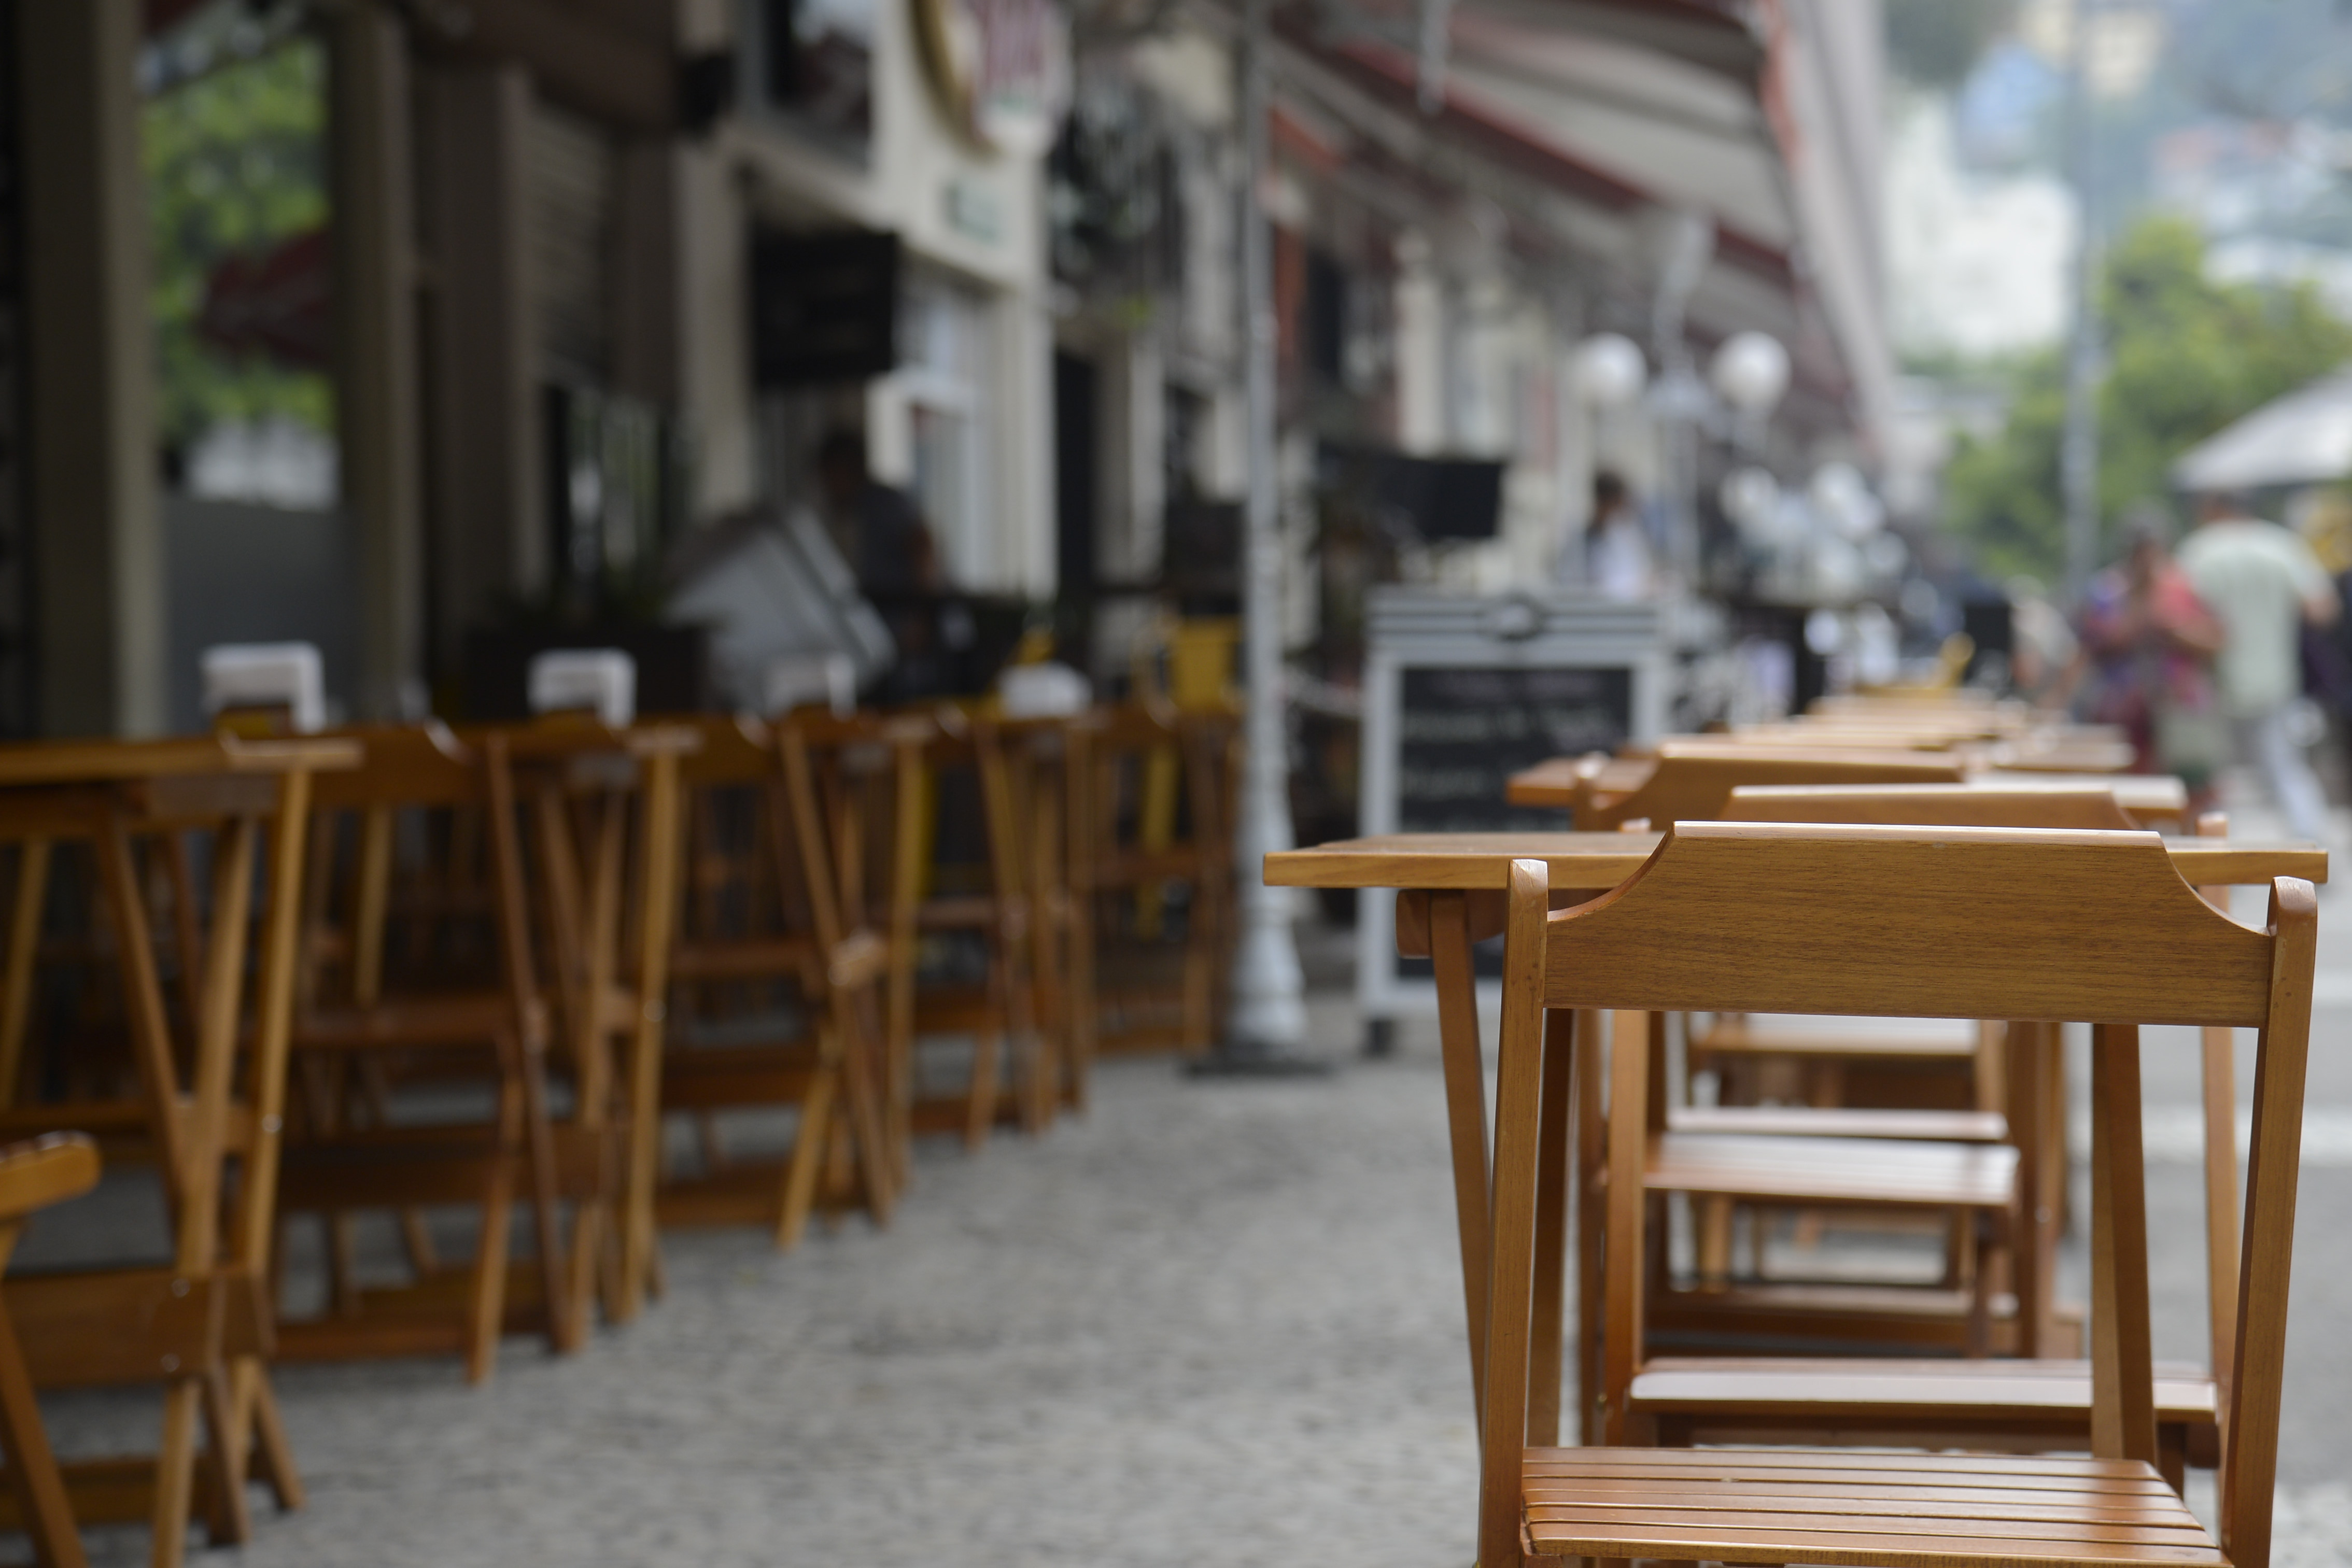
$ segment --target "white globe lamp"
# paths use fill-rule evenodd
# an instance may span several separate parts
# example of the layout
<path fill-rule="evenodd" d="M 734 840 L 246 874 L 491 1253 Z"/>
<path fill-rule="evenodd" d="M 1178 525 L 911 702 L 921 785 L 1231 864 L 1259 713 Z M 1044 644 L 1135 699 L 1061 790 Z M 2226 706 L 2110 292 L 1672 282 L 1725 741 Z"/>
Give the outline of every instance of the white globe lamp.
<path fill-rule="evenodd" d="M 1776 339 L 1760 331 L 1748 330 L 1734 334 L 1719 346 L 1709 367 L 1709 381 L 1718 395 L 1740 413 L 1759 418 L 1770 413 L 1786 392 L 1791 370 L 1787 351 Z"/>
<path fill-rule="evenodd" d="M 1581 400 L 1595 409 L 1609 410 L 1628 406 L 1641 396 L 1647 380 L 1647 365 L 1638 346 L 1622 334 L 1601 333 L 1585 340 L 1575 350 L 1572 368 L 1573 383 Z"/>

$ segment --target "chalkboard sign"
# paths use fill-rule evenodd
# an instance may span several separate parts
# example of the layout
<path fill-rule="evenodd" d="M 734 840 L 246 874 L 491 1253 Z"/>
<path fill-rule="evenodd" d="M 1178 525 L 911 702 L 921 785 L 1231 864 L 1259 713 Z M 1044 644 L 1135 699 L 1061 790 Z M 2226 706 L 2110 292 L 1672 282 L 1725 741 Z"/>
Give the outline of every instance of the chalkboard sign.
<path fill-rule="evenodd" d="M 1396 779 L 1396 827 L 1400 831 L 1556 831 L 1562 825 L 1558 810 L 1511 806 L 1504 798 L 1508 776 L 1552 758 L 1613 750 L 1633 734 L 1633 671 L 1628 667 L 1535 668 L 1502 667 L 1410 667 L 1402 671 Z"/>
<path fill-rule="evenodd" d="M 1664 729 L 1671 665 L 1656 606 L 1538 595 L 1476 598 L 1404 588 L 1381 588 L 1368 597 L 1360 829 L 1365 833 L 1564 830 L 1570 825 L 1562 810 L 1513 807 L 1504 798 L 1509 775 L 1550 758 L 1601 751 L 1656 737 Z M 1359 898 L 1358 1003 L 1375 1036 L 1398 1014 L 1433 1008 L 1426 962 L 1400 960 L 1394 949 L 1392 893 L 1371 888 Z M 1480 971 L 1492 974 L 1496 955 L 1479 954 Z"/>

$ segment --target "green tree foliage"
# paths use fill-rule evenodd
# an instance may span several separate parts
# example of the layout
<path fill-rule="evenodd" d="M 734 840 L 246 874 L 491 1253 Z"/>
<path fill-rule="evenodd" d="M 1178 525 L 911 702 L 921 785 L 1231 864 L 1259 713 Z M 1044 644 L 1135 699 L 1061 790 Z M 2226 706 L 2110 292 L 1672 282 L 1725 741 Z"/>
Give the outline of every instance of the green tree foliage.
<path fill-rule="evenodd" d="M 325 172 L 326 92 L 324 52 L 315 39 L 299 37 L 257 57 L 234 62 L 153 98 L 142 109 L 142 143 L 153 272 L 151 297 L 159 367 L 159 423 L 165 443 L 184 444 L 215 423 L 286 416 L 322 430 L 331 423 L 331 393 L 325 375 L 284 367 L 258 355 L 230 359 L 198 336 L 196 326 L 209 277 L 223 258 L 258 254 L 328 221 Z"/>
<path fill-rule="evenodd" d="M 2168 469 L 2187 448 L 2247 413 L 2352 359 L 2352 327 L 2332 316 L 2308 285 L 2280 288 L 2214 283 L 2203 275 L 2203 239 L 2185 220 L 2160 215 L 2142 220 L 2112 245 L 2103 263 L 2100 300 L 2107 361 L 2100 394 L 2099 503 L 2106 527 L 2131 503 L 2168 494 Z M 1981 568 L 1998 576 L 2021 572 L 2053 580 L 2064 557 L 2059 455 L 2064 416 L 2064 350 L 2053 346 L 2019 367 L 2004 429 L 1990 441 L 1962 441 L 1945 474 L 1946 526 L 1971 547 Z"/>
<path fill-rule="evenodd" d="M 2015 8 L 2013 0 L 1887 0 L 1885 11 L 1886 47 L 1892 68 L 1908 81 L 1927 89 L 1950 89 L 1965 78 L 1990 41 L 2008 26 Z"/>

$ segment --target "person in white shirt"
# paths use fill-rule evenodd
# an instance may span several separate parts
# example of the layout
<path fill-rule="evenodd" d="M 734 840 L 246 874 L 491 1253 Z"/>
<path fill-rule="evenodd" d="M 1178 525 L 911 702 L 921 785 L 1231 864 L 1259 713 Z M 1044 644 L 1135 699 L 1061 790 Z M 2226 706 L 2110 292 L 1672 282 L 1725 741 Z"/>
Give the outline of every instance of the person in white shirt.
<path fill-rule="evenodd" d="M 1592 516 L 1585 535 L 1587 579 L 1593 592 L 1605 600 L 1634 602 L 1653 598 L 1657 591 L 1656 571 L 1650 544 L 1625 482 L 1613 471 L 1602 470 L 1594 476 Z"/>
<path fill-rule="evenodd" d="M 2300 626 L 2331 624 L 2342 612 L 2336 588 L 2306 544 L 2288 528 L 2252 517 L 2239 497 L 2213 494 L 2200 500 L 2200 525 L 2179 550 L 2177 560 L 2223 628 L 2224 643 L 2215 665 L 2222 708 L 2237 731 L 2240 753 L 2257 765 L 2295 835 L 2315 841 L 2326 837 L 2326 800 L 2322 788 L 2290 730 L 2289 712 L 2302 691 Z"/>

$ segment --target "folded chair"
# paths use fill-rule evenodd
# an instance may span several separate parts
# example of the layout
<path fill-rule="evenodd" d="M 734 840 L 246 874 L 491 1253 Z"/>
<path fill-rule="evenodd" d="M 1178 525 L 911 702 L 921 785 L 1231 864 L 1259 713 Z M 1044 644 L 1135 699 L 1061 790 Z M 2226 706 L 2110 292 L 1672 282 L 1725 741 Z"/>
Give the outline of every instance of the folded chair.
<path fill-rule="evenodd" d="M 1022 1103 L 1018 1113 L 1024 1126 L 1042 1126 L 1062 1106 L 1083 1107 L 1093 1048 L 1094 1005 L 1079 992 L 1081 899 L 1076 890 L 1084 847 L 1076 836 L 1074 811 L 1081 792 L 1082 744 L 1077 737 L 1086 715 L 997 719 L 995 724 L 1003 767 L 1013 841 L 1028 911 L 1026 957 L 1036 1038 L 1034 1093 L 1042 1104 Z"/>
<path fill-rule="evenodd" d="M 24 1350 L 5 1304 L 0 1298 L 0 1456 L 4 1456 L 7 1500 L 14 1504 L 14 1518 L 1 1521 L 26 1533 L 41 1568 L 79 1568 L 86 1562 L 63 1476 L 47 1443 Z M 80 1134 L 57 1134 L 0 1148 L 0 1267 L 4 1265 L 32 1214 L 90 1190 L 97 1183 L 100 1164 L 96 1145 Z"/>
<path fill-rule="evenodd" d="M 11 747 L 0 798 L 0 839 L 16 846 L 16 876 L 0 1026 L 0 1137 L 15 1139 L 84 1129 L 121 1162 L 153 1166 L 169 1216 L 168 1261 L 17 1273 L 5 1284 L 6 1317 L 35 1387 L 161 1386 L 161 1435 L 153 1454 L 76 1459 L 58 1466 L 70 1511 L 83 1524 L 147 1521 L 157 1568 L 182 1562 L 189 1520 L 201 1517 L 214 1543 L 242 1542 L 252 1531 L 247 1480 L 266 1480 L 282 1509 L 301 1507 L 302 1490 L 266 1368 L 272 1335 L 266 1294 L 283 1109 L 289 1000 L 296 967 L 305 828 L 315 767 L 350 767 L 350 748 L 331 743 L 141 742 Z M 91 1167 L 70 1148 L 35 1159 L 28 1197 L 71 1191 Z M 206 897 L 197 904 L 182 838 L 209 839 Z M 16 1522 L 46 1532 L 57 1501 L 17 1490 Z M 158 885 L 173 889 L 169 936 L 153 919 Z M 84 984 L 49 988 L 79 968 Z"/>
<path fill-rule="evenodd" d="M 1071 864 L 1080 907 L 1076 1013 L 1086 1034 L 1085 1052 L 1174 1049 L 1186 1054 L 1202 1054 L 1212 1046 L 1233 930 L 1232 718 L 1222 713 L 1184 714 L 1160 704 L 1133 703 L 1097 711 L 1078 728 Z M 1171 894 L 1181 888 L 1181 911 Z"/>
<path fill-rule="evenodd" d="M 330 1294 L 323 1316 L 280 1319 L 280 1353 L 294 1359 L 458 1353 L 470 1382 L 488 1377 L 509 1322 L 539 1332 L 553 1350 L 576 1348 L 585 1333 L 574 1274 L 566 1269 L 559 1206 L 570 1197 L 581 1231 L 591 1210 L 610 1203 L 617 1154 L 601 1131 L 576 1113 L 559 1133 L 550 1113 L 547 1077 L 553 1024 L 526 874 L 524 815 L 508 737 L 489 733 L 469 745 L 437 725 L 353 732 L 367 751 L 361 769 L 320 779 L 307 953 L 293 1034 L 297 1091 L 279 1194 L 280 1216 L 314 1215 L 324 1220 Z M 366 1210 L 398 1214 L 409 1282 L 365 1287 L 356 1276 L 352 1224 Z M 426 1209 L 471 1207 L 478 1219 L 471 1259 L 445 1264 L 433 1247 Z M 512 1209 L 520 1203 L 533 1217 L 536 1268 L 512 1271 Z M 436 1102 L 426 1115 L 405 1114 L 403 1091 Z"/>
<path fill-rule="evenodd" d="M 842 887 L 837 867 L 856 855 L 827 832 L 807 729 L 839 730 L 838 721 L 813 716 L 769 726 L 740 717 L 703 721 L 701 748 L 687 762 L 684 780 L 691 799 L 695 867 L 672 955 L 670 1037 L 663 1065 L 663 1112 L 693 1113 L 701 1133 L 702 1170 L 667 1176 L 659 1203 L 664 1224 L 756 1223 L 768 1227 L 779 1249 L 790 1249 L 803 1234 L 836 1139 L 854 1140 L 855 1197 L 877 1224 L 887 1222 L 898 1178 L 887 1141 L 886 937 L 848 919 L 862 913 Z M 750 1106 L 790 1106 L 796 1113 L 792 1143 L 780 1160 L 749 1161 L 727 1152 L 715 1113 Z"/>
<path fill-rule="evenodd" d="M 1478 1561 L 1485 1565 L 1571 1557 L 1935 1568 L 2268 1563 L 2316 912 L 2309 883 L 2278 878 L 2264 930 L 2238 926 L 2182 883 L 2152 833 L 1687 822 L 1672 829 L 1643 872 L 1600 900 L 1552 915 L 1542 862 L 1515 863 L 1507 915 L 1482 1435 Z M 1601 1415 L 1605 1447 L 1559 1448 L 1559 1200 L 1543 1197 L 1566 1173 L 1564 1120 L 1542 1117 L 1544 1080 L 1569 1071 L 1553 1058 L 1590 1049 L 1586 1015 L 1611 1012 L 1610 1119 L 1643 1125 L 1651 1084 L 1643 1037 L 1650 1014 L 1687 1009 L 2089 1022 L 2094 1032 L 2090 1458 L 1796 1448 L 1672 1450 L 1633 1447 L 1635 1416 L 1614 1399 Z M 2233 1343 L 2222 1374 L 2218 1531 L 2207 1531 L 2159 1471 L 2158 1399 L 2150 1352 L 2137 1030 L 2149 1023 L 2260 1031 Z M 1647 1282 L 1643 1139 L 1617 1137 L 1609 1147 L 1604 1286 L 1608 1322 L 1640 1323 Z M 1605 1346 L 1604 1387 L 1622 1390 L 1641 1355 L 1634 1336 L 1612 1333 Z M 1575 1033 L 1545 1028 L 1547 1011 L 1578 1013 Z"/>
<path fill-rule="evenodd" d="M 1038 1130 L 1052 1112 L 1052 1070 L 1037 1029 L 1031 877 L 1010 768 L 998 726 L 989 719 L 942 708 L 920 755 L 925 792 L 903 867 L 919 890 L 912 900 L 912 934 L 917 957 L 908 1034 L 914 1043 L 939 1035 L 971 1039 L 970 1065 L 961 1092 L 929 1093 L 921 1082 L 919 1051 L 909 1051 L 909 1124 L 914 1133 L 954 1132 L 977 1149 L 1005 1109 L 1026 1129 Z M 1009 1057 L 1011 1099 L 1003 1101 Z"/>

